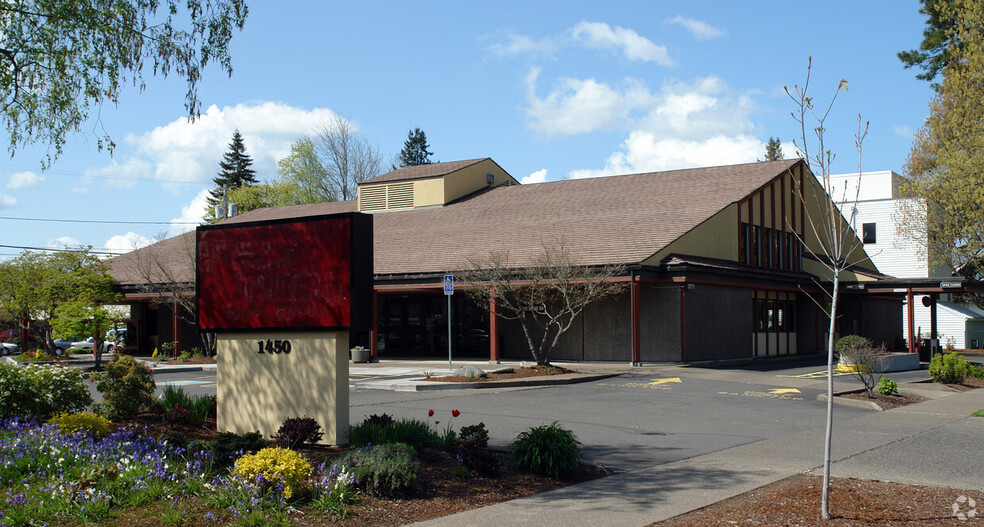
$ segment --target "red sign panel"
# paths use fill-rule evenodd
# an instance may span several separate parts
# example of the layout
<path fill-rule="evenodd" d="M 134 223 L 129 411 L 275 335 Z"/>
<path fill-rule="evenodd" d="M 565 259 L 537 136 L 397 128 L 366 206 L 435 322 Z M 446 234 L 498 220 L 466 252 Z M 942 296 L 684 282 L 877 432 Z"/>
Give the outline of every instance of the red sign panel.
<path fill-rule="evenodd" d="M 300 330 L 323 329 L 348 329 L 353 325 L 352 314 L 353 294 L 360 294 L 355 285 L 363 286 L 365 273 L 357 271 L 353 274 L 353 263 L 371 266 L 371 222 L 368 234 L 368 243 L 354 243 L 353 221 L 361 225 L 367 223 L 353 214 L 346 214 L 276 222 L 206 226 L 197 230 L 197 254 L 198 322 L 200 329 L 215 331 L 290 329 Z M 368 246 L 368 263 L 365 254 L 353 254 Z M 371 297 L 371 281 L 367 292 Z"/>

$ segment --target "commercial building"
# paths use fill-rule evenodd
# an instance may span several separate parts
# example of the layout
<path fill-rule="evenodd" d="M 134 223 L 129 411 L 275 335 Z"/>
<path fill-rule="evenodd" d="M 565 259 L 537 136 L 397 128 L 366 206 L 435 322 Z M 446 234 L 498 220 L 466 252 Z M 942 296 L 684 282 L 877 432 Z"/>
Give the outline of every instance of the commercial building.
<path fill-rule="evenodd" d="M 832 188 L 839 189 L 833 198 L 847 215 L 849 207 L 856 207 L 854 227 L 861 237 L 866 252 L 879 271 L 896 279 L 882 282 L 883 288 L 902 289 L 912 298 L 902 309 L 903 339 L 914 344 L 935 339 L 939 347 L 951 344 L 957 349 L 984 349 L 984 311 L 971 303 L 961 301 L 961 292 L 975 290 L 980 284 L 955 276 L 953 268 L 945 263 L 947 259 L 927 252 L 928 233 L 925 225 L 920 225 L 916 234 L 922 238 L 921 242 L 902 232 L 900 213 L 906 201 L 900 193 L 905 178 L 892 171 L 875 171 L 831 176 Z M 910 201 L 912 206 L 926 208 L 915 201 Z"/>
<path fill-rule="evenodd" d="M 715 360 L 812 354 L 824 351 L 827 324 L 824 291 L 832 279 L 825 265 L 814 225 L 834 210 L 836 225 L 847 226 L 802 161 L 778 161 L 521 185 L 489 158 L 402 168 L 359 184 L 358 200 L 253 210 L 225 222 L 266 222 L 344 212 L 372 213 L 373 227 L 375 329 L 367 335 L 352 335 L 351 343 L 369 346 L 377 357 L 439 357 L 447 355 L 447 306 L 442 287 L 443 275 L 468 268 L 493 252 L 508 252 L 511 260 L 521 267 L 548 247 L 562 244 L 574 261 L 583 266 L 622 265 L 626 292 L 589 306 L 562 337 L 551 359 L 642 363 Z M 193 286 L 194 268 L 186 249 L 194 245 L 191 233 L 113 259 L 111 269 L 128 301 L 142 306 L 134 309 L 135 344 L 143 347 L 189 333 L 191 327 L 163 323 L 168 313 L 182 310 L 173 302 L 160 303 L 162 280 L 171 276 Z M 885 278 L 872 264 L 859 239 L 848 229 L 851 266 L 840 278 L 843 285 L 839 334 L 855 333 L 892 344 L 901 333 L 901 294 L 868 295 L 863 285 Z M 452 347 L 458 357 L 501 359 L 529 359 L 529 349 L 517 324 L 488 316 L 491 306 L 476 306 L 465 295 L 455 294 L 451 305 Z M 168 270 L 149 274 L 147 262 Z"/>

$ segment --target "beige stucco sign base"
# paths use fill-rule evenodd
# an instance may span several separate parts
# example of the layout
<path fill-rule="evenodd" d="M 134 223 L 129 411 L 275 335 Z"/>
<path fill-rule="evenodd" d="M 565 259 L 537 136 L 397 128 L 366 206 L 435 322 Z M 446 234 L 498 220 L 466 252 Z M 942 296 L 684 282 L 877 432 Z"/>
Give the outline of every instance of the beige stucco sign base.
<path fill-rule="evenodd" d="M 219 334 L 217 340 L 217 430 L 239 433 L 258 431 L 266 438 L 272 437 L 288 417 L 312 417 L 323 427 L 323 444 L 343 444 L 347 442 L 347 429 L 349 425 L 349 395 L 348 332 L 285 332 L 272 333 L 249 333 Z M 259 353 L 259 343 L 290 341 L 290 352 L 270 353 Z"/>

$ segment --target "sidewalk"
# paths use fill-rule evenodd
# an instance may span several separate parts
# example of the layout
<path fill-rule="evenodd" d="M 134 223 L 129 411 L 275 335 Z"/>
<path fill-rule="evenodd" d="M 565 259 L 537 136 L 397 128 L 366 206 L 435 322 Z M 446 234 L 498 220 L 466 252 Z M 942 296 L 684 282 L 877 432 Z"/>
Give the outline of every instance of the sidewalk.
<path fill-rule="evenodd" d="M 643 526 L 702 507 L 799 473 L 818 473 L 822 469 L 824 429 L 822 425 L 812 429 L 781 437 L 764 440 L 676 462 L 647 467 L 597 480 L 415 524 L 428 527 L 455 526 L 534 525 L 541 527 L 583 525 Z M 834 431 L 832 475 L 927 485 L 944 486 L 966 490 L 984 491 L 984 459 L 980 454 L 980 437 L 984 437 L 984 418 L 969 417 L 971 413 L 984 408 L 984 390 L 973 390 L 883 412 L 879 412 L 838 423 Z"/>

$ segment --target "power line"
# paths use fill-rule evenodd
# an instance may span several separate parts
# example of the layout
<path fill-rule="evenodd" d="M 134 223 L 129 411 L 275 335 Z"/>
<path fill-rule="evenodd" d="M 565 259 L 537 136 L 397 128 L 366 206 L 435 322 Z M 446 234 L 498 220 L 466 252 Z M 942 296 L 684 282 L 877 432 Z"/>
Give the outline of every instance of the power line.
<path fill-rule="evenodd" d="M 132 221 L 94 220 L 66 219 L 38 218 L 32 218 L 16 217 L 0 216 L 0 220 L 32 221 L 41 222 L 83 223 L 94 224 L 120 224 L 143 225 L 170 225 L 174 224 L 183 225 L 198 225 L 202 222 L 180 221 Z"/>
<path fill-rule="evenodd" d="M 0 244 L 0 248 L 18 249 L 25 250 L 49 251 L 56 252 L 81 252 L 81 249 L 56 248 L 7 245 Z M 89 254 L 116 255 L 123 254 L 128 251 L 119 250 L 114 252 L 110 250 L 103 251 L 89 250 Z"/>
<path fill-rule="evenodd" d="M 41 175 L 69 176 L 87 178 L 124 181 L 143 182 L 154 182 L 180 184 L 192 184 L 199 185 L 204 182 L 183 180 L 174 180 L 144 177 L 133 177 L 102 175 L 70 170 L 54 168 L 45 169 L 40 171 Z M 8 164 L 0 163 L 0 168 L 6 168 L 33 172 L 37 172 L 34 168 L 22 165 Z"/>

